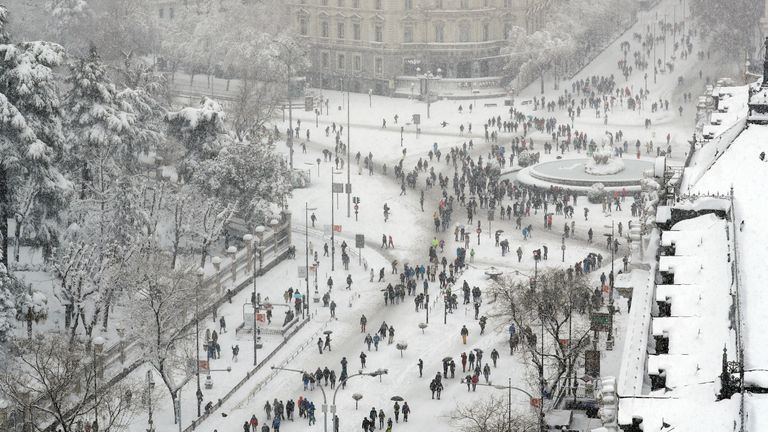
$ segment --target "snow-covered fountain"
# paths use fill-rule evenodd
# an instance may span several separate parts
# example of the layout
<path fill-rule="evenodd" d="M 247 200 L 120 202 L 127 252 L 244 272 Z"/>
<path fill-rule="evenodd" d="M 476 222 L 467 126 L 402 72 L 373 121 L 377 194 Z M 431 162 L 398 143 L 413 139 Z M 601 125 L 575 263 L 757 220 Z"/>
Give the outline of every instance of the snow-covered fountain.
<path fill-rule="evenodd" d="M 625 165 L 623 159 L 614 158 L 609 148 L 604 147 L 594 151 L 592 155 L 592 159 L 587 161 L 585 167 L 585 172 L 591 175 L 601 176 L 617 174 L 625 169 Z"/>
<path fill-rule="evenodd" d="M 617 158 L 612 155 L 611 148 L 606 146 L 595 150 L 590 158 L 572 159 L 561 159 L 544 162 L 525 168 L 516 174 L 516 179 L 521 183 L 542 188 L 557 187 L 582 192 L 587 192 L 593 184 L 599 183 L 603 185 L 606 191 L 623 190 L 630 192 L 641 190 L 641 182 L 647 170 L 654 171 L 654 161 L 629 158 Z"/>

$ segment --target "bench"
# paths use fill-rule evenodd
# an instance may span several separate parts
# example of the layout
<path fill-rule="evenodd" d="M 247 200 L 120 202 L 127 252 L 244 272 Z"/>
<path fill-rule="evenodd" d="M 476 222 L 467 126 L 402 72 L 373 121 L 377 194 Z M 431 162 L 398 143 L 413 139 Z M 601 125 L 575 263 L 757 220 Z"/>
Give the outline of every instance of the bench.
<path fill-rule="evenodd" d="M 484 106 L 486 108 L 493 108 L 498 106 L 498 104 L 496 103 L 485 103 Z"/>

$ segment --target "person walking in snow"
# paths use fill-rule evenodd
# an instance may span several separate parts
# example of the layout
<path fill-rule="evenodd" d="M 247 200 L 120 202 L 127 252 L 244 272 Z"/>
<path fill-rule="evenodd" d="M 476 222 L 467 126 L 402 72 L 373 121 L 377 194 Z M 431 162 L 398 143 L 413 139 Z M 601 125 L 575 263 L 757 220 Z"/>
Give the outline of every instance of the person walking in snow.
<path fill-rule="evenodd" d="M 460 329 L 460 333 L 462 340 L 463 344 L 466 345 L 469 332 L 465 325 L 463 325 L 461 331 Z"/>

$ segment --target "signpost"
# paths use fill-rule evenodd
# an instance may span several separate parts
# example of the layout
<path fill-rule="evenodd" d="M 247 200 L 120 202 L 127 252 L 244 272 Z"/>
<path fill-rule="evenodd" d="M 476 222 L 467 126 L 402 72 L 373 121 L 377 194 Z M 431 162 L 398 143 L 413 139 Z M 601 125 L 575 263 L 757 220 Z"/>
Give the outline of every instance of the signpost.
<path fill-rule="evenodd" d="M 585 353 L 585 370 L 586 374 L 592 377 L 600 377 L 600 351 L 594 350 L 586 350 Z"/>
<path fill-rule="evenodd" d="M 612 326 L 612 319 L 611 314 L 607 313 L 599 312 L 593 312 L 591 315 L 591 330 L 596 331 L 609 331 Z"/>
<path fill-rule="evenodd" d="M 359 265 L 363 264 L 362 263 L 362 250 L 365 246 L 365 238 L 363 234 L 356 234 L 355 239 L 355 247 L 358 249 L 359 253 Z"/>

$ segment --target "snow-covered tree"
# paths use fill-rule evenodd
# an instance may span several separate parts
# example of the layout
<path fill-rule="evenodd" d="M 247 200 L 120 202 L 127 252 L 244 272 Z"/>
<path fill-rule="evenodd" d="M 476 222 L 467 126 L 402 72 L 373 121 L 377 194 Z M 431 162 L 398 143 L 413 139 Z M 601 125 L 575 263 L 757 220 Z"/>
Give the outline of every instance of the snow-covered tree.
<path fill-rule="evenodd" d="M 54 287 L 54 294 L 61 303 L 66 306 L 66 318 L 65 323 L 69 325 L 70 333 L 69 342 L 75 343 L 79 324 L 82 323 L 89 343 L 93 331 L 104 309 L 106 289 L 109 283 L 109 269 L 118 257 L 106 254 L 105 249 L 97 245 L 82 242 L 71 244 L 59 251 L 52 266 L 55 274 L 59 281 L 59 285 Z"/>
<path fill-rule="evenodd" d="M 273 145 L 246 141 L 234 143 L 223 147 L 215 158 L 201 163 L 193 178 L 194 182 L 206 196 L 220 200 L 226 203 L 237 203 L 235 209 L 238 216 L 253 226 L 264 223 L 276 215 L 291 193 L 291 182 L 290 171 L 283 156 L 275 151 Z"/>
<path fill-rule="evenodd" d="M 541 93 L 544 94 L 544 75 L 553 68 L 572 43 L 570 38 L 562 34 L 558 35 L 543 30 L 530 34 L 520 27 L 513 27 L 508 37 L 511 44 L 503 49 L 504 53 L 509 55 L 510 59 L 506 67 L 511 72 L 516 72 L 521 79 L 527 82 L 538 77 L 541 84 Z"/>
<path fill-rule="evenodd" d="M 9 334 L 14 327 L 16 312 L 16 304 L 15 297 L 21 290 L 20 285 L 7 271 L 4 265 L 0 262 L 0 342 L 5 342 Z"/>
<path fill-rule="evenodd" d="M 184 375 L 188 362 L 184 347 L 192 335 L 187 325 L 194 316 L 194 303 L 197 299 L 197 282 L 190 268 L 177 269 L 169 271 L 170 257 L 150 243 L 145 249 L 134 255 L 129 266 L 133 289 L 130 295 L 130 320 L 129 331 L 143 342 L 144 357 L 159 374 L 173 401 L 178 397 L 177 390 Z"/>
<path fill-rule="evenodd" d="M 525 280 L 509 275 L 502 275 L 491 287 L 493 297 L 497 299 L 497 304 L 488 316 L 500 318 L 503 323 L 514 323 L 520 336 L 520 344 L 526 352 L 530 353 L 533 365 L 537 368 L 539 382 L 546 382 L 550 389 L 554 388 L 560 379 L 571 377 L 578 357 L 584 350 L 590 335 L 589 315 L 592 305 L 590 300 L 592 292 L 588 279 L 584 276 L 560 269 L 548 269 L 539 272 L 535 280 Z M 543 326 L 544 338 L 543 342 L 539 333 Z M 566 339 L 569 343 L 561 343 Z"/>
<path fill-rule="evenodd" d="M 530 414 L 523 414 L 516 412 L 509 413 L 510 404 L 504 398 L 493 396 L 466 404 L 459 404 L 452 412 L 450 417 L 452 424 L 458 431 L 465 432 L 507 432 L 511 431 L 526 432 L 540 431 L 536 417 Z"/>
<path fill-rule="evenodd" d="M 86 38 L 93 28 L 92 24 L 93 12 L 86 0 L 49 0 L 45 5 L 46 12 L 48 13 L 48 30 L 50 37 L 67 48 L 69 52 L 84 52 L 88 47 Z"/>
<path fill-rule="evenodd" d="M 3 156 L 0 160 L 0 236 L 3 240 L 0 255 L 3 264 L 8 268 L 8 218 L 12 216 L 22 220 L 22 227 L 33 205 L 45 210 L 59 201 L 56 197 L 67 190 L 68 184 L 53 164 L 60 151 L 61 134 L 60 104 L 53 69 L 62 63 L 64 50 L 58 45 L 45 42 L 29 42 L 11 43 L 6 27 L 8 17 L 7 10 L 0 5 L 0 152 Z M 21 188 L 25 192 L 11 194 Z M 45 195 L 48 201 L 40 200 Z"/>
<path fill-rule="evenodd" d="M 111 386 L 95 386 L 99 375 L 98 368 L 87 364 L 94 358 L 82 344 L 70 344 L 55 335 L 39 335 L 33 340 L 23 341 L 16 346 L 19 355 L 10 357 L 0 377 L 0 390 L 13 406 L 23 412 L 31 414 L 32 430 L 43 430 L 52 423 L 56 423 L 56 429 L 65 432 L 77 432 L 77 422 L 92 422 L 97 407 L 99 414 L 98 430 L 120 431 L 125 430 L 131 419 L 138 411 L 140 398 L 132 397 L 141 390 L 129 379 Z"/>
<path fill-rule="evenodd" d="M 169 127 L 169 134 L 177 140 L 184 148 L 182 159 L 178 164 L 179 174 L 184 181 L 190 181 L 200 162 L 206 160 L 215 158 L 221 148 L 233 140 L 227 133 L 225 125 L 225 115 L 224 111 L 219 103 L 204 96 L 199 107 L 188 107 L 176 112 L 169 112 L 166 117 Z"/>
<path fill-rule="evenodd" d="M 753 53 L 762 46 L 756 32 L 760 19 L 763 15 L 763 3 L 749 0 L 736 0 L 725 2 L 714 0 L 690 0 L 690 10 L 698 28 L 706 29 L 706 33 L 711 40 L 712 47 L 734 62 L 743 60 L 744 53 Z M 734 23 L 738 23 L 742 31 L 734 31 Z"/>

